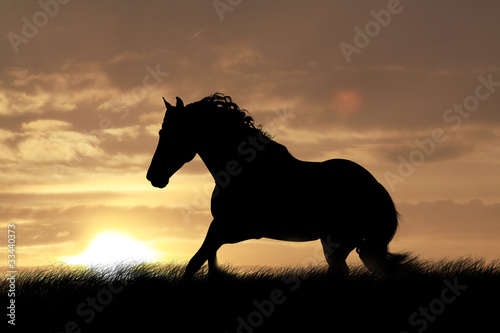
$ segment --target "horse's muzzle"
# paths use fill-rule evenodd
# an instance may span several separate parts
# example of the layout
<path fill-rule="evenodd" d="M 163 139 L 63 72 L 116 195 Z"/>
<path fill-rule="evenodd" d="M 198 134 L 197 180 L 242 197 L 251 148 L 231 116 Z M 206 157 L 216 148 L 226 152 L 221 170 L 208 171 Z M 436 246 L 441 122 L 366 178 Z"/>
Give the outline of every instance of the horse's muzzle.
<path fill-rule="evenodd" d="M 165 181 L 161 182 L 155 181 L 151 181 L 152 186 L 159 188 L 165 188 L 168 183 L 168 179 L 165 183 Z"/>
<path fill-rule="evenodd" d="M 151 182 L 152 186 L 159 188 L 164 188 L 169 182 L 169 180 L 167 178 L 166 180 L 160 179 L 162 180 L 154 179 L 150 179 L 153 178 L 149 171 L 148 170 L 148 174 L 146 176 L 147 180 L 148 180 Z"/>

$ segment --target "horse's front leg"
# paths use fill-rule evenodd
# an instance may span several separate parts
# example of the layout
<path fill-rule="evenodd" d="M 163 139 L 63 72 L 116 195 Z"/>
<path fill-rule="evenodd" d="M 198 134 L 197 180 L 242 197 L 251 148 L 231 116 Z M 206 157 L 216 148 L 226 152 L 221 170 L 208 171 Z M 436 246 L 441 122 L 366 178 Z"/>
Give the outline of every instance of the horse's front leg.
<path fill-rule="evenodd" d="M 216 253 L 219 248 L 223 245 L 223 242 L 220 234 L 217 230 L 217 226 L 213 220 L 205 239 L 202 245 L 195 255 L 191 259 L 187 266 L 184 274 L 184 278 L 191 278 L 201 267 L 208 259 L 210 273 L 217 271 L 217 262 Z"/>

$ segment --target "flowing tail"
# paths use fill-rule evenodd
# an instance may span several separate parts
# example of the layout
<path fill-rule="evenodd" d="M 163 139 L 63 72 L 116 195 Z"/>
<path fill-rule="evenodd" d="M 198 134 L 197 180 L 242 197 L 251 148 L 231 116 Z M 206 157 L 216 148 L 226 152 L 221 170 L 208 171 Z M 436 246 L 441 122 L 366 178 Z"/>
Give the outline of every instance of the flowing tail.
<path fill-rule="evenodd" d="M 378 184 L 379 186 L 374 197 L 376 204 L 373 208 L 378 222 L 367 226 L 363 240 L 357 246 L 356 250 L 360 258 L 366 267 L 372 271 L 377 271 L 381 270 L 388 271 L 393 269 L 400 265 L 408 259 L 409 255 L 408 253 L 395 254 L 388 251 L 388 245 L 394 236 L 398 226 L 398 220 L 400 216 L 396 209 L 393 201 L 386 189 L 382 185 Z"/>

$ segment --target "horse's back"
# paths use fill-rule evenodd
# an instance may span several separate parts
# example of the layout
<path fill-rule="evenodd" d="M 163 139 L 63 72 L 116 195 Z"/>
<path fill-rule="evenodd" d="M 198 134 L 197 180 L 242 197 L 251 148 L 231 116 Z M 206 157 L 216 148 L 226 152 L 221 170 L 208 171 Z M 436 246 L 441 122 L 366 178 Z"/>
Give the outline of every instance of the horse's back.
<path fill-rule="evenodd" d="M 360 165 L 350 160 L 342 159 L 331 159 L 321 163 L 325 169 L 325 171 L 331 176 L 335 178 L 339 178 L 343 179 L 352 183 L 365 182 L 369 184 L 372 182 L 376 182 L 376 180 L 370 172 Z"/>
<path fill-rule="evenodd" d="M 363 202 L 364 205 L 375 206 L 379 205 L 383 201 L 387 201 L 387 198 L 392 201 L 386 189 L 376 179 L 370 172 L 360 165 L 352 161 L 343 159 L 332 159 L 321 163 L 324 165 L 324 174 L 325 180 L 328 185 L 334 186 L 337 196 L 341 197 L 341 201 L 349 202 L 351 205 Z"/>

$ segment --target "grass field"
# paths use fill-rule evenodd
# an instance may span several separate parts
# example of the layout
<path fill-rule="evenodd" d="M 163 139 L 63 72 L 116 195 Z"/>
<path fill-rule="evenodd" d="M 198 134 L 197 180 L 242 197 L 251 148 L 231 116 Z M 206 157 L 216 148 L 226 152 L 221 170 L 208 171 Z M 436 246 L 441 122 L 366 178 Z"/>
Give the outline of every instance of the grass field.
<path fill-rule="evenodd" d="M 50 266 L 17 274 L 15 284 L 16 328 L 26 332 L 243 332 L 437 332 L 497 331 L 500 314 L 500 262 L 486 263 L 479 259 L 459 259 L 461 260 L 427 262 L 414 260 L 391 274 L 374 274 L 359 266 L 352 267 L 349 277 L 334 277 L 327 275 L 324 267 L 267 269 L 244 271 L 226 266 L 221 274 L 210 276 L 203 270 L 188 282 L 181 278 L 184 266 L 180 265 L 157 264 L 123 267 L 113 271 L 97 271 L 74 266 Z M 9 287 L 4 273 L 2 277 L 2 304 L 8 304 L 7 294 Z M 3 315 L 5 322 L 10 318 Z"/>

